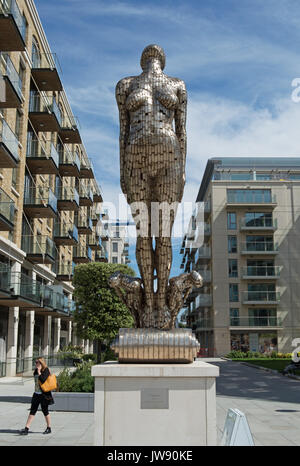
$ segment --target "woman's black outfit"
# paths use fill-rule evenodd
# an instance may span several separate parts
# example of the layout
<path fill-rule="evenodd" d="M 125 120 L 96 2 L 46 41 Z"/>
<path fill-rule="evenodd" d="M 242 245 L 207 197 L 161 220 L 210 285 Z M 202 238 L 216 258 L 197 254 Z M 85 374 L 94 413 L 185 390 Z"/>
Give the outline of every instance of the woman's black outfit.
<path fill-rule="evenodd" d="M 44 415 L 45 416 L 49 415 L 48 407 L 49 405 L 54 404 L 54 402 L 51 391 L 47 392 L 43 392 L 39 393 L 35 392 L 32 397 L 31 404 L 30 414 L 35 415 L 40 404 L 41 404 L 41 408 Z M 41 372 L 41 373 L 38 378 L 40 383 L 43 384 L 47 379 L 50 374 L 49 368 L 45 368 L 45 370 Z M 37 376 L 38 372 L 36 368 L 33 375 Z"/>

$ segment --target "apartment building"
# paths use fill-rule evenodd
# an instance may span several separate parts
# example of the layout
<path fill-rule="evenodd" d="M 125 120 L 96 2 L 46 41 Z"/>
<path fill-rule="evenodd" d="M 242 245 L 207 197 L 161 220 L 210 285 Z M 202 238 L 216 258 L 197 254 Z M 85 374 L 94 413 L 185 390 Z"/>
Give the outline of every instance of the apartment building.
<path fill-rule="evenodd" d="M 117 220 L 118 221 L 111 221 L 105 225 L 106 237 L 103 237 L 103 246 L 105 250 L 108 263 L 121 264 L 130 264 L 129 254 L 128 229 L 128 223 Z"/>
<path fill-rule="evenodd" d="M 92 342 L 78 340 L 72 319 L 72 313 L 74 308 L 72 278 L 76 264 L 97 260 L 102 248 L 99 230 L 102 195 L 93 167 L 81 138 L 79 122 L 73 114 L 63 87 L 59 62 L 48 43 L 33 0 L 0 0 L 0 375 L 12 376 L 31 369 L 31 360 L 37 355 L 50 356 L 69 343 L 85 345 L 86 351 L 90 351 Z"/>
<path fill-rule="evenodd" d="M 187 302 L 186 317 L 188 325 L 195 331 L 200 342 L 202 355 L 225 355 L 231 350 L 270 352 L 293 352 L 292 340 L 300 337 L 300 289 L 299 285 L 300 269 L 300 158 L 276 157 L 238 158 L 209 158 L 201 183 L 194 212 L 180 250 L 182 256 L 181 267 L 183 271 L 198 270 L 204 278 L 204 287 L 191 294 Z"/>

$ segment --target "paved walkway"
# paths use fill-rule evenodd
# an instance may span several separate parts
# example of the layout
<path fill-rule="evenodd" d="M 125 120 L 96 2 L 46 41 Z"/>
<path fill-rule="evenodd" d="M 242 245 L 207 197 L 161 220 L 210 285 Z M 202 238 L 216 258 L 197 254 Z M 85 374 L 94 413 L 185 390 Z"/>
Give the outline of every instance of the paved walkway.
<path fill-rule="evenodd" d="M 256 445 L 274 446 L 279 445 L 300 445 L 300 381 L 269 373 L 240 363 L 216 359 L 206 360 L 220 367 L 220 376 L 217 380 L 217 416 L 218 442 L 221 437 L 228 408 L 236 408 L 245 413 Z M 42 413 L 38 412 L 31 427 L 31 433 L 24 437 L 19 435 L 19 430 L 24 427 L 28 415 L 28 411 L 33 388 L 32 379 L 20 378 L 0 378 L 0 446 L 9 445 L 17 446 L 22 445 L 93 446 L 93 413 L 51 412 L 53 433 L 49 435 L 43 435 L 45 425 Z"/>

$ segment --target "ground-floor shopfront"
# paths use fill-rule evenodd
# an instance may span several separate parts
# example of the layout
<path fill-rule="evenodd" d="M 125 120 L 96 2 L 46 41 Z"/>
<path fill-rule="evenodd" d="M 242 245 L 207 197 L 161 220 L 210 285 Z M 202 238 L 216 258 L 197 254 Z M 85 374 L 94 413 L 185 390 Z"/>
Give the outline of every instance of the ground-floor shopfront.
<path fill-rule="evenodd" d="M 0 305 L 0 377 L 7 376 L 13 376 L 32 372 L 32 360 L 38 356 L 42 356 L 49 360 L 53 361 L 57 354 L 67 345 L 77 345 L 82 347 L 85 353 L 93 353 L 93 344 L 88 340 L 79 339 L 76 335 L 76 326 L 70 317 L 60 317 L 54 314 L 52 315 L 48 313 L 45 315 L 34 310 L 24 310 L 17 308 L 7 308 Z"/>

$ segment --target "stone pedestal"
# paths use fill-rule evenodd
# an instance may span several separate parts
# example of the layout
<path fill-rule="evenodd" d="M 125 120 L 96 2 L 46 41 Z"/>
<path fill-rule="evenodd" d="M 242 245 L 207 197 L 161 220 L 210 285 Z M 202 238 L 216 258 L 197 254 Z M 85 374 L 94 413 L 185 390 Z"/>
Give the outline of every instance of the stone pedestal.
<path fill-rule="evenodd" d="M 215 379 L 219 374 L 219 367 L 200 361 L 188 364 L 121 364 L 117 362 L 110 362 L 92 367 L 92 374 L 95 378 L 95 420 L 94 445 L 105 446 L 216 446 L 216 404 Z"/>

